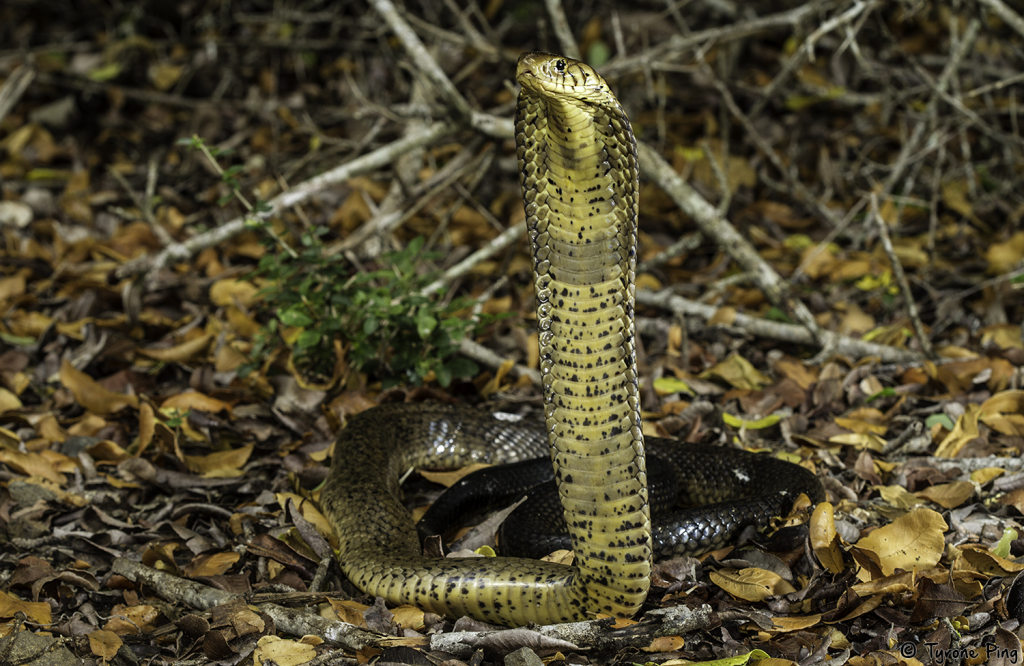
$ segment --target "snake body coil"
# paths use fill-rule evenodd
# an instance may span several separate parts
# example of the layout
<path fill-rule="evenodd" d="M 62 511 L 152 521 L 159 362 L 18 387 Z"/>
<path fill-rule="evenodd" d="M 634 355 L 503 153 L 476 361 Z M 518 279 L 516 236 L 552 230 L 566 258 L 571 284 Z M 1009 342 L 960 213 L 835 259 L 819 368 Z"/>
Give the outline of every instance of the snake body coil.
<path fill-rule="evenodd" d="M 547 54 L 527 53 L 520 58 L 517 75 L 521 88 L 515 126 L 521 181 L 534 262 L 545 411 L 544 430 L 468 409 L 433 405 L 385 405 L 355 416 L 341 434 L 320 502 L 339 537 L 339 558 L 346 576 L 360 589 L 395 604 L 408 603 L 448 617 L 467 616 L 499 624 L 554 623 L 587 619 L 598 613 L 634 615 L 647 595 L 651 566 L 652 539 L 635 358 L 633 310 L 638 178 L 635 141 L 626 115 L 602 78 L 583 63 Z M 399 499 L 398 476 L 411 466 L 461 465 L 471 461 L 510 462 L 540 455 L 549 445 L 564 514 L 576 557 L 574 567 L 517 558 L 441 560 L 422 558 L 414 527 Z"/>

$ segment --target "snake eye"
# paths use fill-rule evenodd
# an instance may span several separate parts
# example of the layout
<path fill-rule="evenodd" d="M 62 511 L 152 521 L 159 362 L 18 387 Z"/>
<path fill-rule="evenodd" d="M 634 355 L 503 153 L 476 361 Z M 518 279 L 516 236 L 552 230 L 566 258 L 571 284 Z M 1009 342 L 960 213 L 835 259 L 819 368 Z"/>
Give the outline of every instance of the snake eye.
<path fill-rule="evenodd" d="M 558 59 L 555 63 L 555 68 L 558 73 L 564 73 L 566 69 L 567 64 L 564 59 Z"/>

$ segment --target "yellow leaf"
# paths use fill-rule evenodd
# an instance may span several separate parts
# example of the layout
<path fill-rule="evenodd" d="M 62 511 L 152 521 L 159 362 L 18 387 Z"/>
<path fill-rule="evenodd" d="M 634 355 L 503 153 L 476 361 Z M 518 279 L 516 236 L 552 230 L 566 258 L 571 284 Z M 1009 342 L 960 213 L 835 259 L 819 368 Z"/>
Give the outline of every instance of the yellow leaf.
<path fill-rule="evenodd" d="M 878 491 L 881 497 L 892 506 L 901 509 L 910 509 L 924 503 L 921 499 L 910 493 L 904 487 L 897 485 L 889 486 L 875 486 L 874 489 Z"/>
<path fill-rule="evenodd" d="M 701 378 L 707 379 L 714 377 L 718 377 L 738 389 L 745 390 L 758 390 L 770 383 L 770 379 L 761 373 L 748 361 L 738 354 L 734 353 L 725 360 L 701 374 Z"/>
<path fill-rule="evenodd" d="M 979 405 L 969 403 L 964 412 L 958 419 L 953 429 L 936 448 L 935 457 L 955 458 L 965 445 L 979 436 L 978 420 L 981 410 Z"/>
<path fill-rule="evenodd" d="M 404 629 L 409 629 L 417 631 L 422 630 L 425 625 L 425 616 L 424 611 L 409 605 L 402 605 L 392 610 L 396 624 Z"/>
<path fill-rule="evenodd" d="M 650 646 L 642 648 L 643 651 L 652 653 L 673 652 L 681 650 L 685 645 L 684 639 L 680 636 L 662 636 L 656 638 L 651 642 Z"/>
<path fill-rule="evenodd" d="M 1024 571 L 1024 565 L 998 556 L 979 545 L 964 545 L 961 550 L 963 557 L 977 572 L 991 576 L 999 576 L 1006 577 Z"/>
<path fill-rule="evenodd" d="M 427 480 L 449 488 L 466 476 L 476 471 L 490 467 L 491 465 L 480 463 L 476 463 L 454 470 L 437 472 L 426 470 L 421 470 L 420 474 Z"/>
<path fill-rule="evenodd" d="M 316 652 L 314 646 L 304 643 L 271 635 L 267 635 L 260 638 L 257 642 L 257 646 L 252 655 L 254 666 L 262 666 L 267 660 L 279 666 L 299 666 L 310 661 L 316 657 Z"/>
<path fill-rule="evenodd" d="M 688 384 L 684 381 L 675 377 L 667 376 L 663 376 L 654 380 L 653 385 L 656 392 L 659 396 L 664 396 L 679 392 L 693 394 L 693 392 Z"/>
<path fill-rule="evenodd" d="M 755 649 L 748 653 L 714 660 L 699 662 L 694 662 L 686 660 L 674 659 L 663 662 L 661 666 L 746 666 L 748 663 L 753 664 L 761 664 L 765 660 L 770 659 L 770 655 L 759 649 Z"/>
<path fill-rule="evenodd" d="M 844 569 L 842 553 L 838 541 L 834 520 L 833 506 L 828 502 L 822 502 L 816 506 L 810 521 L 810 543 L 821 564 L 833 574 L 838 574 Z"/>
<path fill-rule="evenodd" d="M 103 659 L 110 660 L 114 658 L 123 643 L 122 639 L 116 634 L 110 631 L 104 630 L 95 630 L 88 634 L 88 638 L 91 652 L 95 655 Z"/>
<path fill-rule="evenodd" d="M 768 428 L 777 424 L 783 418 L 779 415 L 769 415 L 760 419 L 752 420 L 745 420 L 732 415 L 727 412 L 723 412 L 723 421 L 728 425 L 735 428 L 744 428 L 750 430 L 755 430 Z"/>
<path fill-rule="evenodd" d="M 196 556 L 189 564 L 185 566 L 183 571 L 184 575 L 191 577 L 208 576 L 215 576 L 223 574 L 229 570 L 240 559 L 240 554 L 232 551 L 222 551 L 224 552 L 204 553 Z"/>
<path fill-rule="evenodd" d="M 749 601 L 761 601 L 770 596 L 790 593 L 796 591 L 787 581 L 777 574 L 763 569 L 751 567 L 739 570 L 731 569 L 711 572 L 710 577 L 713 583 L 735 597 Z"/>
<path fill-rule="evenodd" d="M 49 604 L 45 602 L 26 602 L 11 594 L 0 591 L 0 618 L 7 619 L 12 619 L 17 612 L 22 612 L 30 619 L 38 624 L 47 625 L 51 624 L 51 608 Z"/>
<path fill-rule="evenodd" d="M 1022 339 L 1021 326 L 1012 324 L 1002 324 L 985 327 L 981 331 L 981 346 L 985 349 L 990 343 L 1001 349 L 1019 348 L 1024 348 L 1024 339 Z"/>
<path fill-rule="evenodd" d="M 227 403 L 208 396 L 198 391 L 188 391 L 167 398 L 160 406 L 162 412 L 169 413 L 173 410 L 184 412 L 194 409 L 210 413 L 227 412 L 231 412 L 231 405 Z"/>
<path fill-rule="evenodd" d="M 835 435 L 828 440 L 835 443 L 854 446 L 860 449 L 865 449 L 882 452 L 887 442 L 884 439 L 873 433 L 867 433 L 863 434 L 855 433 L 845 433 L 847 434 Z"/>
<path fill-rule="evenodd" d="M 995 467 L 977 469 L 970 474 L 970 481 L 983 485 L 996 478 L 1005 474 L 1006 470 Z"/>
<path fill-rule="evenodd" d="M 1024 231 L 1018 231 L 1007 241 L 1000 243 L 994 243 L 988 246 L 985 257 L 989 264 L 988 273 L 1000 275 L 1011 271 L 1024 257 Z"/>
<path fill-rule="evenodd" d="M 734 307 L 724 306 L 717 309 L 708 320 L 707 325 L 712 326 L 724 325 L 727 326 L 731 325 L 735 322 L 738 313 Z"/>
<path fill-rule="evenodd" d="M 126 407 L 138 408 L 138 396 L 112 392 L 103 387 L 86 374 L 76 369 L 66 358 L 61 364 L 60 373 L 60 381 L 74 396 L 77 402 L 85 409 L 96 414 L 105 415 L 117 412 Z"/>
<path fill-rule="evenodd" d="M 938 563 L 944 550 L 944 533 L 947 528 L 947 524 L 938 513 L 926 508 L 918 508 L 896 519 L 888 525 L 876 529 L 858 542 L 857 547 L 877 554 L 883 575 L 891 575 L 897 567 L 909 571 L 933 567 Z"/>
<path fill-rule="evenodd" d="M 852 418 L 836 417 L 834 420 L 835 424 L 852 432 L 860 434 L 874 433 L 878 435 L 883 435 L 887 430 L 887 426 L 883 424 L 872 423 L 864 420 Z"/>
<path fill-rule="evenodd" d="M 234 449 L 212 453 L 204 456 L 184 456 L 184 460 L 189 469 L 194 472 L 199 473 L 208 478 L 231 478 L 239 476 L 243 473 L 241 468 L 248 460 L 254 448 L 251 444 Z"/>
<path fill-rule="evenodd" d="M 277 493 L 275 497 L 280 507 L 284 509 L 288 499 L 292 500 L 302 516 L 306 520 L 315 528 L 320 535 L 329 540 L 336 540 L 333 529 L 331 525 L 317 508 L 315 504 L 299 495 L 292 493 Z M 337 544 L 332 541 L 332 546 Z"/>
<path fill-rule="evenodd" d="M 328 598 L 329 607 L 336 616 L 333 618 L 321 609 L 321 616 L 331 619 L 338 619 L 344 622 L 365 628 L 367 627 L 363 612 L 369 607 L 354 601 Z"/>
<path fill-rule="evenodd" d="M 56 471 L 52 463 L 44 456 L 39 453 L 31 452 L 25 453 L 5 448 L 0 448 L 0 463 L 4 463 L 16 471 L 30 477 L 36 476 L 41 477 L 63 486 L 66 482 L 64 475 Z"/>
<path fill-rule="evenodd" d="M 967 195 L 968 191 L 966 181 L 962 179 L 944 181 L 941 187 L 941 196 L 944 204 L 953 210 L 970 219 L 975 222 L 978 221 L 973 212 L 973 206 L 967 199 Z"/>
<path fill-rule="evenodd" d="M 960 506 L 973 496 L 975 488 L 973 483 L 966 481 L 956 481 L 948 483 L 935 485 L 915 493 L 916 496 L 932 501 L 947 509 L 952 509 Z"/>
<path fill-rule="evenodd" d="M 772 621 L 775 627 L 785 632 L 797 631 L 810 628 L 816 625 L 821 619 L 822 615 L 820 613 L 810 615 L 787 617 L 772 616 Z M 758 666 L 762 665 L 762 662 L 758 662 Z"/>
<path fill-rule="evenodd" d="M 1024 436 L 1024 390 L 1008 390 L 997 393 L 983 403 L 980 408 L 980 419 L 984 424 L 1005 435 L 1018 436 Z"/>
<path fill-rule="evenodd" d="M 219 307 L 234 306 L 240 306 L 247 309 L 260 299 L 257 297 L 258 287 L 251 283 L 233 278 L 216 281 L 211 285 L 209 294 L 212 302 Z"/>
<path fill-rule="evenodd" d="M 168 91 L 180 79 L 183 69 L 181 66 L 168 63 L 158 63 L 151 66 L 148 73 L 150 80 L 158 91 Z"/>

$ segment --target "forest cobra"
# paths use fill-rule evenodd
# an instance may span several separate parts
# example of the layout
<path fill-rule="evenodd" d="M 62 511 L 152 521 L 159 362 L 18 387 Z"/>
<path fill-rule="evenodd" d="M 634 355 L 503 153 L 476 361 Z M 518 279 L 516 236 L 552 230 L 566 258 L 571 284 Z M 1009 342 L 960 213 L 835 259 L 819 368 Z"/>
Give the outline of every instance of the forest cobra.
<path fill-rule="evenodd" d="M 407 603 L 447 617 L 470 616 L 484 621 L 513 626 L 586 620 L 600 613 L 631 617 L 647 596 L 652 563 L 652 535 L 636 366 L 633 317 L 638 204 L 637 148 L 626 114 L 602 78 L 584 63 L 549 54 L 527 53 L 520 57 L 516 76 L 522 88 L 517 104 L 515 125 L 519 170 L 533 255 L 545 411 L 543 424 L 533 424 L 468 408 L 429 404 L 388 404 L 353 416 L 337 440 L 331 471 L 321 494 L 321 506 L 338 535 L 341 569 L 359 589 L 395 604 Z M 573 566 L 520 558 L 431 559 L 424 557 L 410 517 L 400 501 L 399 475 L 411 467 L 462 465 L 472 461 L 511 462 L 540 455 L 549 450 L 575 557 Z M 797 474 L 755 479 L 758 464 L 743 466 L 732 452 L 702 453 L 702 469 L 717 471 L 693 481 L 702 497 L 721 497 L 721 488 L 698 488 L 715 483 L 730 491 L 750 480 L 759 496 L 697 509 L 684 524 L 696 527 L 699 550 L 715 546 L 753 516 L 761 523 L 787 509 L 801 491 L 820 501 L 822 490 L 810 471 L 782 462 Z"/>

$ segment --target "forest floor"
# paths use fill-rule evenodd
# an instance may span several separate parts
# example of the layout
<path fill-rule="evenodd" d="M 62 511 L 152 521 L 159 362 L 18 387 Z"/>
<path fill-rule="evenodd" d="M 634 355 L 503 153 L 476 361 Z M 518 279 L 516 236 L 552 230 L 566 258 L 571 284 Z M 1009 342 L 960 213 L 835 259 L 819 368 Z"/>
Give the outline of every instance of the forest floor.
<path fill-rule="evenodd" d="M 422 0 L 397 9 L 391 1 L 84 3 L 57 1 L 0 3 L 0 664 L 159 664 L 538 663 L 607 663 L 834 664 L 1021 663 L 1024 478 L 1024 146 L 1016 91 L 1024 91 L 1024 18 L 1001 0 L 926 2 L 865 0 L 637 2 Z M 596 620 L 583 635 L 555 627 L 507 631 L 380 603 L 354 589 L 331 558 L 333 533 L 314 502 L 346 418 L 380 403 L 432 400 L 533 415 L 541 413 L 535 304 L 512 124 L 517 56 L 535 50 L 562 53 L 594 64 L 621 101 L 640 144 L 641 196 L 636 308 L 644 433 L 774 454 L 817 472 L 829 501 L 780 518 L 780 528 L 704 556 L 657 563 L 645 611 L 634 620 Z M 418 475 L 405 498 L 418 511 L 437 491 Z"/>

